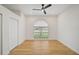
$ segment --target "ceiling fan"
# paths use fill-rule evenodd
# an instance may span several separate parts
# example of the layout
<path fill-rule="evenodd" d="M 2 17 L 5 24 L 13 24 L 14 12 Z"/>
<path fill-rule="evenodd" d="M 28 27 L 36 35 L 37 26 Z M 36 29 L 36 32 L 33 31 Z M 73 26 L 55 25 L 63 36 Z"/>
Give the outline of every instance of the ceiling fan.
<path fill-rule="evenodd" d="M 41 4 L 42 8 L 40 9 L 31 9 L 33 10 L 37 10 L 41 11 L 45 14 L 46 14 L 46 10 L 45 9 L 49 8 L 49 7 L 53 5 L 51 4 L 49 4 L 45 6 L 45 4 Z"/>

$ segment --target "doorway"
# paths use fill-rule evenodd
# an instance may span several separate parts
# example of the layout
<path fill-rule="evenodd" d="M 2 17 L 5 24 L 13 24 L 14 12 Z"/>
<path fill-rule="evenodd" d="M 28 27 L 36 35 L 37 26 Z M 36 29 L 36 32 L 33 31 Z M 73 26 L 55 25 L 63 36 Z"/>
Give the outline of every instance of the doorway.
<path fill-rule="evenodd" d="M 34 38 L 35 39 L 47 39 L 48 37 L 48 25 L 46 21 L 42 20 L 39 20 L 36 22 L 35 23 L 33 26 L 34 30 L 33 29 L 34 34 L 33 32 Z"/>
<path fill-rule="evenodd" d="M 18 23 L 17 19 L 13 18 L 9 18 L 8 23 L 9 21 L 9 51 L 10 51 L 18 45 Z"/>

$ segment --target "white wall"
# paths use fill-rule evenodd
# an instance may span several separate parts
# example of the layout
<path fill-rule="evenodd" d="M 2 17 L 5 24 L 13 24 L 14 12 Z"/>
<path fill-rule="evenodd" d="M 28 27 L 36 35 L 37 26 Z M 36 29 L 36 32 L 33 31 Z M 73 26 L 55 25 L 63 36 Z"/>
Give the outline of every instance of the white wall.
<path fill-rule="evenodd" d="M 26 23 L 25 19 L 26 21 L 24 14 L 22 13 L 20 14 L 19 27 L 19 44 L 21 44 L 26 38 Z"/>
<path fill-rule="evenodd" d="M 2 44 L 3 46 L 2 45 L 3 49 L 2 47 L 3 51 L 3 54 L 8 54 L 9 52 L 9 32 L 8 19 L 10 19 L 10 17 L 14 18 L 15 19 L 19 19 L 19 16 L 18 16 L 6 8 L 0 5 L 0 12 L 2 15 L 2 23 L 3 27 L 2 25 L 3 29 L 2 27 L 3 31 L 2 29 L 3 36 L 2 34 L 3 39 L 2 40 Z"/>
<path fill-rule="evenodd" d="M 79 53 L 79 5 L 72 5 L 70 8 L 61 14 L 59 15 L 58 20 L 58 37 L 59 41 L 60 41 L 75 51 Z"/>
<path fill-rule="evenodd" d="M 57 17 L 55 16 L 26 16 L 26 28 L 27 26 L 26 31 L 26 39 L 33 39 L 33 27 L 34 23 L 38 20 L 44 20 L 48 23 L 49 31 L 49 39 L 57 39 Z"/>

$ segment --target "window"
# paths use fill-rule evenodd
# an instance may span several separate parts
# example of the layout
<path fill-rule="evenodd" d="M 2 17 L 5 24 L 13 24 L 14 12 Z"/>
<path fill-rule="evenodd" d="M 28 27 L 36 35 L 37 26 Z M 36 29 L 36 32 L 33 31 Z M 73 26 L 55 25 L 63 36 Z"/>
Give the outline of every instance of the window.
<path fill-rule="evenodd" d="M 36 39 L 39 38 L 37 39 L 42 38 L 48 38 L 48 25 L 45 21 L 41 20 L 42 21 L 37 21 L 34 25 L 34 38 Z"/>

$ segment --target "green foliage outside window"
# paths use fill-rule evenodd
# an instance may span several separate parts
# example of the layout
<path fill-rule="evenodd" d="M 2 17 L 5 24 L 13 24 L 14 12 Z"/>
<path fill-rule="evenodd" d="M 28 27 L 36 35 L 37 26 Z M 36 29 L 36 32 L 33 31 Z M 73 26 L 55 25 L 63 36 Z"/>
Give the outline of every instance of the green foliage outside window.
<path fill-rule="evenodd" d="M 48 38 L 48 27 L 34 27 L 34 38 Z"/>

